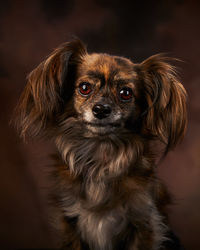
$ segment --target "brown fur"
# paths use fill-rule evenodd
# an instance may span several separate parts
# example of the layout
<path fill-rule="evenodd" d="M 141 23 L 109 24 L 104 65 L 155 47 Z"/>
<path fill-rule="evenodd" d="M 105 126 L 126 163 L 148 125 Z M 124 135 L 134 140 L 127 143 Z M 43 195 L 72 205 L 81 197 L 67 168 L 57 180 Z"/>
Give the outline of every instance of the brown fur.
<path fill-rule="evenodd" d="M 182 85 L 177 79 L 175 68 L 168 63 L 169 58 L 158 55 L 152 56 L 140 64 L 136 64 L 125 58 L 103 54 L 88 54 L 84 45 L 78 39 L 60 46 L 28 76 L 28 83 L 21 97 L 17 110 L 17 124 L 23 138 L 27 133 L 33 136 L 46 136 L 54 140 L 61 156 L 62 162 L 56 166 L 54 187 L 57 206 L 62 213 L 63 239 L 62 248 L 76 250 L 80 249 L 105 250 L 119 249 L 136 250 L 155 250 L 160 248 L 165 240 L 168 229 L 166 206 L 169 202 L 170 198 L 164 186 L 155 175 L 155 159 L 158 155 L 151 147 L 152 141 L 161 141 L 165 146 L 165 154 L 175 146 L 183 137 L 186 127 L 186 94 Z M 109 114 L 104 117 L 95 117 L 93 109 L 97 103 L 108 107 Z M 120 98 L 119 93 L 125 86 L 133 94 L 127 101 Z M 80 94 L 80 87 L 82 83 L 90 83 L 91 93 L 86 95 Z"/>

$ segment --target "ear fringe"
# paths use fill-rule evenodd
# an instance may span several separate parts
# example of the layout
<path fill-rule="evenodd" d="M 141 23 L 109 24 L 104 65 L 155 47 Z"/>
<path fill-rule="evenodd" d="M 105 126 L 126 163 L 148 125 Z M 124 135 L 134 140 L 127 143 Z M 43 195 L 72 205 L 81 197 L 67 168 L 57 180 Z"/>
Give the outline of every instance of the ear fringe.
<path fill-rule="evenodd" d="M 75 67 L 80 64 L 84 56 L 87 52 L 85 46 L 80 40 L 76 39 L 75 40 L 65 43 L 58 48 L 54 50 L 52 54 L 35 69 L 28 75 L 28 82 L 21 96 L 15 112 L 16 121 L 15 123 L 22 137 L 28 134 L 32 136 L 36 136 L 44 133 L 46 129 L 51 122 L 56 119 L 56 114 L 58 113 L 63 101 L 61 96 L 63 84 L 67 76 L 70 67 Z"/>
<path fill-rule="evenodd" d="M 174 148 L 182 139 L 185 133 L 187 125 L 186 95 L 186 92 L 183 86 L 179 81 L 177 75 L 176 68 L 168 63 L 170 58 L 166 57 L 162 54 L 158 54 L 151 57 L 146 60 L 140 64 L 142 74 L 142 78 L 144 90 L 144 94 L 146 101 L 147 108 L 144 112 L 143 126 L 144 126 L 145 133 L 151 134 L 155 138 L 156 138 L 162 142 L 166 145 L 165 154 L 170 150 Z"/>

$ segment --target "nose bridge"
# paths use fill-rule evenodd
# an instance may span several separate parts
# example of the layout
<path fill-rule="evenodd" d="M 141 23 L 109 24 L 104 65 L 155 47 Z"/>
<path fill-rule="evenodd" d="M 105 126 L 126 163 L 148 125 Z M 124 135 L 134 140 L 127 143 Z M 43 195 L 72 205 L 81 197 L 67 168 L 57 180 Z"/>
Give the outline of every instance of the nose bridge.
<path fill-rule="evenodd" d="M 113 102 L 112 102 L 111 98 L 108 97 L 110 96 L 102 96 L 95 102 L 102 105 L 111 106 Z"/>
<path fill-rule="evenodd" d="M 104 104 L 113 105 L 115 100 L 113 92 L 110 87 L 112 87 L 107 85 L 107 84 L 100 90 L 99 95 L 99 99 L 98 97 L 97 102 L 102 103 L 100 104 Z"/>

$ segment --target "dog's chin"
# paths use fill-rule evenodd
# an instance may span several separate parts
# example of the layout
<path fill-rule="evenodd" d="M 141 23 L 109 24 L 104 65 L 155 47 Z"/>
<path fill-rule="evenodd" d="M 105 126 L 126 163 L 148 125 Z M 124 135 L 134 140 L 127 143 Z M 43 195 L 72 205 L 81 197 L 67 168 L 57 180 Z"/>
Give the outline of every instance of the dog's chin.
<path fill-rule="evenodd" d="M 86 132 L 87 130 L 87 135 L 92 136 L 96 135 L 97 136 L 105 136 L 113 133 L 117 133 L 121 126 L 119 123 L 95 123 L 85 122 Z"/>

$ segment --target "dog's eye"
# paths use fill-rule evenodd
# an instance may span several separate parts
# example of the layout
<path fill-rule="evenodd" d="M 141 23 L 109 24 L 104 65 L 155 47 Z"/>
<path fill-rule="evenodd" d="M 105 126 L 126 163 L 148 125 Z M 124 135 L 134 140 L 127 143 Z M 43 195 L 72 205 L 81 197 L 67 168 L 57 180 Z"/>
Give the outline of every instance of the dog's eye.
<path fill-rule="evenodd" d="M 126 101 L 130 100 L 133 96 L 133 92 L 131 88 L 127 87 L 125 87 L 121 89 L 119 93 L 119 95 L 121 99 L 121 100 Z"/>
<path fill-rule="evenodd" d="M 89 95 L 92 91 L 92 87 L 90 83 L 86 82 L 84 82 L 80 84 L 79 87 L 79 93 L 84 96 L 85 96 Z"/>

